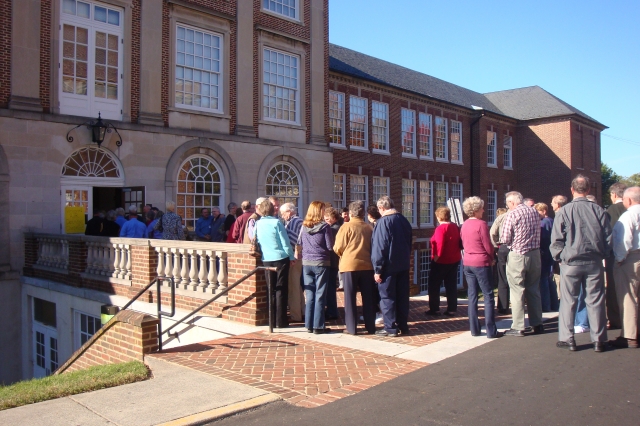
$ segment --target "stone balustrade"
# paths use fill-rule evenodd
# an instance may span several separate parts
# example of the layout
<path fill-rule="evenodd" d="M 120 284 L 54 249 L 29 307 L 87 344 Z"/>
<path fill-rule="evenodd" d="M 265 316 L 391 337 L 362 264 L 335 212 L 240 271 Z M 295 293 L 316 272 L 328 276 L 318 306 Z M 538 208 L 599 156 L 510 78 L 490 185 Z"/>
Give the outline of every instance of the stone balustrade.
<path fill-rule="evenodd" d="M 36 263 L 38 266 L 64 270 L 68 270 L 69 260 L 69 251 L 68 240 L 62 236 L 39 236 L 37 239 L 39 247 L 38 256 Z"/>

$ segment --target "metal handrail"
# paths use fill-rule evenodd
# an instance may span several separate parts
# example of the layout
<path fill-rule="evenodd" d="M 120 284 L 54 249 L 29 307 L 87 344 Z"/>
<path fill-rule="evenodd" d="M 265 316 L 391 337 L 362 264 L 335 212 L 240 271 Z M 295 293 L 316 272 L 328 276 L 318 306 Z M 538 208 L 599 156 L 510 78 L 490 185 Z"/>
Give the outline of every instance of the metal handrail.
<path fill-rule="evenodd" d="M 166 333 L 167 335 L 172 336 L 170 331 L 190 317 L 197 313 L 222 296 L 238 285 L 240 284 L 260 270 L 276 272 L 278 270 L 274 267 L 259 266 L 254 269 L 213 297 L 204 303 L 181 319 L 179 320 L 163 332 L 159 332 L 159 349 L 162 350 L 162 334 Z M 268 289 L 268 298 L 269 310 L 271 311 L 270 288 Z M 272 332 L 271 313 L 270 311 L 269 318 L 270 329 Z M 179 332 L 173 333 L 173 337 L 178 337 Z"/>
<path fill-rule="evenodd" d="M 150 287 L 158 282 L 160 278 L 156 278 L 153 280 L 136 294 L 130 301 L 121 308 L 122 311 L 125 310 L 131 305 L 143 294 L 147 291 Z M 165 280 L 171 280 L 173 284 L 173 278 L 162 278 L 163 282 Z"/>

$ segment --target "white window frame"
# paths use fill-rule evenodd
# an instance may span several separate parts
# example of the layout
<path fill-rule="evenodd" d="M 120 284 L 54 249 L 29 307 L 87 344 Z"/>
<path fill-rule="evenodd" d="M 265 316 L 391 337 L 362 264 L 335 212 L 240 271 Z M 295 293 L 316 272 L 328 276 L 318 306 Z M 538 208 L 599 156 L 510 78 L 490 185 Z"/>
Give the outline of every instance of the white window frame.
<path fill-rule="evenodd" d="M 357 201 L 355 200 L 360 200 L 364 202 L 365 206 L 369 206 L 368 193 L 368 176 L 364 175 L 359 175 L 351 174 L 350 177 L 349 192 L 350 190 L 350 202 Z M 353 186 L 354 188 L 354 178 L 364 178 L 364 193 L 365 197 L 363 201 L 359 196 L 358 198 L 354 197 Z M 362 194 L 361 192 L 356 194 Z"/>
<path fill-rule="evenodd" d="M 489 189 L 487 193 L 487 201 L 485 211 L 487 215 L 487 222 L 489 226 L 494 222 L 496 217 L 497 203 L 497 190 Z"/>
<path fill-rule="evenodd" d="M 349 122 L 350 126 L 349 137 L 349 149 L 356 151 L 362 151 L 369 152 L 368 143 L 368 99 L 352 95 L 349 97 L 350 107 L 350 118 Z M 364 124 L 364 130 L 363 134 L 364 140 L 364 146 L 359 146 L 351 144 L 352 123 L 360 124 Z M 352 120 L 354 114 L 353 109 L 354 111 L 353 101 L 364 101 L 364 123 L 358 122 Z M 358 114 L 359 118 L 363 115 Z M 358 108 L 362 108 L 359 105 Z"/>
<path fill-rule="evenodd" d="M 453 154 L 454 150 L 451 148 L 451 163 L 456 164 L 463 164 L 463 154 L 462 150 L 463 144 L 462 145 L 463 137 L 463 131 L 462 122 L 454 120 L 451 120 L 450 125 L 450 129 L 451 135 L 450 140 L 452 148 L 454 144 L 458 144 L 458 158 L 454 159 Z M 459 135 L 459 140 L 456 142 L 453 137 L 454 133 Z M 454 132 L 454 129 L 458 131 Z"/>
<path fill-rule="evenodd" d="M 276 10 L 269 8 L 271 7 L 265 7 L 265 0 L 261 0 L 261 8 L 264 12 L 278 16 L 289 20 L 300 21 L 300 5 L 299 0 L 289 0 L 288 2 L 285 0 L 270 0 L 266 2 L 270 4 L 269 5 L 273 4 Z M 290 3 L 286 6 L 294 9 L 294 17 L 287 15 L 282 12 L 277 12 L 277 5 L 280 4 L 283 8 L 285 2 Z M 293 6 L 290 5 L 293 3 Z"/>
<path fill-rule="evenodd" d="M 420 159 L 433 160 L 433 129 L 432 118 L 431 114 L 419 113 L 418 120 L 418 142 L 417 151 Z M 427 137 L 427 141 L 428 155 L 422 155 L 420 152 L 420 139 L 425 136 L 422 130 L 426 127 L 421 124 L 426 123 L 429 130 Z"/>
<path fill-rule="evenodd" d="M 262 46 L 262 53 L 262 90 L 261 95 L 263 99 L 261 116 L 264 121 L 294 125 L 301 125 L 300 91 L 301 79 L 302 59 L 300 55 L 295 54 L 285 51 L 266 46 Z M 268 83 L 264 81 L 265 68 L 264 64 L 266 51 L 284 55 L 286 57 L 295 58 L 297 62 L 296 77 L 296 87 L 293 88 L 278 84 Z M 294 112 L 296 116 L 296 120 L 289 120 L 274 118 L 270 117 L 264 113 L 264 108 L 272 108 L 264 103 L 264 96 L 270 96 L 264 94 L 266 86 L 274 86 L 277 92 L 278 88 L 289 90 L 295 90 L 295 102 L 296 104 Z M 276 63 L 276 74 L 278 68 Z M 276 95 L 276 106 L 277 104 L 277 97 Z M 276 116 L 277 114 L 277 105 L 276 107 Z"/>
<path fill-rule="evenodd" d="M 335 208 L 344 208 L 346 205 L 346 174 L 342 173 L 334 173 L 333 176 L 333 199 Z M 337 186 L 339 186 L 340 190 L 336 190 Z M 335 196 L 340 193 L 339 198 Z"/>
<path fill-rule="evenodd" d="M 74 338 L 75 350 L 79 349 L 83 345 L 82 340 L 83 335 L 87 336 L 87 340 L 91 338 L 94 335 L 82 331 L 82 316 L 84 316 L 95 321 L 97 320 L 98 327 L 95 329 L 94 334 L 101 328 L 101 318 L 75 309 L 74 314 Z"/>
<path fill-rule="evenodd" d="M 416 184 L 416 180 L 412 179 L 402 179 L 402 213 L 407 219 L 413 227 L 417 226 L 417 210 Z M 404 197 L 409 195 L 411 195 L 411 201 L 406 201 Z M 406 203 L 411 203 L 411 206 L 409 208 L 405 208 Z M 407 217 L 406 211 L 411 211 L 411 216 Z M 407 200 L 410 198 L 407 196 Z"/>
<path fill-rule="evenodd" d="M 505 136 L 503 146 L 503 153 L 504 169 L 513 170 L 513 155 L 512 157 L 513 149 L 513 140 L 511 136 Z"/>
<path fill-rule="evenodd" d="M 449 197 L 449 187 L 448 182 L 436 181 L 434 187 L 434 203 L 435 209 L 439 208 L 440 207 L 447 207 L 447 201 Z M 444 203 L 438 204 L 438 186 L 441 186 L 439 185 L 444 185 L 445 191 Z"/>
<path fill-rule="evenodd" d="M 434 205 L 434 201 L 433 197 L 434 193 L 433 181 L 421 180 L 419 183 L 419 215 L 420 227 L 425 228 L 434 226 L 434 211 L 433 207 Z M 428 221 L 423 221 L 423 206 L 428 206 L 429 210 L 428 215 Z M 423 193 L 427 193 L 430 201 L 424 202 L 422 198 Z"/>
<path fill-rule="evenodd" d="M 124 59 L 125 9 L 108 4 L 99 3 L 88 0 L 81 0 L 81 3 L 90 4 L 90 18 L 69 14 L 63 11 L 63 1 L 60 1 L 61 5 L 59 27 L 59 58 L 58 91 L 60 114 L 64 114 L 87 117 L 96 117 L 99 112 L 102 118 L 121 121 L 123 117 L 124 99 Z M 86 29 L 88 33 L 87 60 L 86 95 L 79 95 L 64 91 L 63 81 L 64 77 L 64 28 L 65 24 Z M 96 32 L 104 32 L 118 37 L 117 101 L 95 96 L 96 40 Z M 95 20 L 95 6 L 119 13 L 119 25 L 100 22 Z"/>
<path fill-rule="evenodd" d="M 487 134 L 487 167 L 497 168 L 497 133 L 489 131 Z M 491 157 L 493 158 L 493 162 L 491 161 Z"/>
<path fill-rule="evenodd" d="M 449 194 L 448 194 L 450 198 L 459 199 L 461 206 L 464 200 L 463 191 L 463 184 L 461 183 L 450 183 Z M 460 192 L 457 195 L 456 192 Z"/>
<path fill-rule="evenodd" d="M 346 148 L 345 135 L 345 93 L 334 91 L 329 91 L 329 126 L 330 146 L 337 148 Z M 332 126 L 332 121 L 335 120 L 339 122 L 339 127 Z M 333 136 L 339 137 L 340 143 L 333 142 Z M 332 96 L 336 96 L 336 100 L 332 100 Z M 337 106 L 337 108 L 332 108 L 332 104 Z M 334 134 L 334 129 L 337 129 L 337 134 Z"/>
<path fill-rule="evenodd" d="M 415 111 L 410 109 L 405 108 L 401 108 L 401 139 L 402 157 L 417 158 L 416 149 L 416 120 Z M 405 135 L 411 135 L 411 152 L 405 152 L 406 147 L 405 144 Z"/>
<path fill-rule="evenodd" d="M 431 249 L 430 238 L 426 238 L 426 248 L 424 249 L 417 250 L 416 261 L 417 281 L 420 288 L 421 293 L 427 294 L 428 290 L 428 284 L 430 272 L 431 262 Z"/>
<path fill-rule="evenodd" d="M 448 127 L 447 118 L 436 116 L 434 122 L 435 143 L 434 144 L 434 155 L 435 161 L 440 162 L 449 162 L 448 155 Z M 444 136 L 443 146 L 444 150 L 444 158 L 438 156 L 437 150 L 438 144 L 437 142 L 439 133 L 442 133 Z M 439 121 L 441 121 L 444 126 L 444 130 L 439 132 Z"/>
<path fill-rule="evenodd" d="M 372 152 L 379 154 L 389 154 L 389 105 L 386 103 L 376 101 L 372 101 L 372 123 L 371 121 L 372 129 Z M 376 129 L 382 129 L 382 134 L 384 138 L 384 149 L 376 148 L 373 144 L 373 138 L 376 134 Z M 376 117 L 376 114 L 384 114 L 384 118 L 385 126 L 376 126 L 376 120 L 380 120 L 384 119 L 380 117 Z"/>
<path fill-rule="evenodd" d="M 372 184 L 373 184 L 373 195 L 374 199 L 373 201 L 374 205 L 382 196 L 389 196 L 390 177 L 386 177 L 374 176 Z M 384 188 L 383 192 L 380 191 L 380 188 Z"/>
<path fill-rule="evenodd" d="M 173 105 L 177 108 L 219 114 L 224 113 L 224 59 L 225 51 L 224 53 L 225 42 L 223 34 L 207 30 L 178 22 L 175 26 L 175 40 L 174 59 L 173 66 L 175 67 L 173 75 L 174 77 Z M 203 35 L 208 35 L 219 39 L 219 71 L 208 71 L 203 69 L 199 69 L 194 66 L 192 67 L 186 65 L 186 63 L 181 65 L 178 62 L 178 36 L 178 27 L 202 33 Z M 190 105 L 182 103 L 178 103 L 176 95 L 177 89 L 177 85 L 176 81 L 178 78 L 177 68 L 180 67 L 187 69 L 191 69 L 192 72 L 197 71 L 213 74 L 217 74 L 218 78 L 218 83 L 217 87 L 218 93 L 217 98 L 218 108 L 214 108 Z M 211 98 L 214 97 L 210 95 L 207 97 Z"/>

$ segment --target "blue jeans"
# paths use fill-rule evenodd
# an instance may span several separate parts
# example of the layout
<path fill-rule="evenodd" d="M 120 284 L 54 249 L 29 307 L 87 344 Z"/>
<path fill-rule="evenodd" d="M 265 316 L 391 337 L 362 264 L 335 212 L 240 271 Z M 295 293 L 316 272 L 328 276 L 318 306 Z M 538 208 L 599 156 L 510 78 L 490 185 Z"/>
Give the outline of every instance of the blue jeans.
<path fill-rule="evenodd" d="M 494 299 L 492 277 L 492 266 L 480 267 L 464 266 L 464 272 L 468 285 L 468 313 L 471 335 L 476 336 L 481 335 L 481 326 L 478 317 L 478 290 L 481 290 L 484 297 L 484 308 L 485 322 L 488 338 L 496 336 L 497 332 L 497 328 L 495 324 Z"/>
<path fill-rule="evenodd" d="M 319 266 L 315 266 L 303 265 L 303 273 L 304 289 L 306 301 L 305 312 L 305 326 L 308 330 L 325 328 L 325 314 L 324 309 L 326 301 L 326 287 L 330 272 L 331 267 Z"/>
<path fill-rule="evenodd" d="M 552 264 L 542 260 L 541 265 L 540 286 L 541 304 L 543 312 L 554 312 L 558 310 L 558 297 L 556 285 L 551 279 L 552 273 Z"/>
<path fill-rule="evenodd" d="M 583 286 L 581 286 L 579 295 L 574 324 L 574 326 L 580 326 L 584 328 L 589 327 L 589 323 L 586 303 L 585 300 L 586 294 Z"/>

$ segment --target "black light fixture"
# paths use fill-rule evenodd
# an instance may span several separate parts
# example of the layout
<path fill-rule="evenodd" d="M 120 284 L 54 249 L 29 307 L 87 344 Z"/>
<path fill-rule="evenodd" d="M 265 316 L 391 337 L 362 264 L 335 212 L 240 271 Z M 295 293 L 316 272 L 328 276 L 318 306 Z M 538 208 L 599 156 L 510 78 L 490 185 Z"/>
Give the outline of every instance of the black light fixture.
<path fill-rule="evenodd" d="M 68 131 L 67 136 L 67 142 L 72 143 L 75 139 L 69 134 L 78 127 L 85 126 L 92 131 L 92 142 L 97 143 L 99 148 L 102 144 L 107 133 L 111 133 L 112 129 L 117 134 L 119 139 L 115 142 L 118 147 L 122 145 L 122 139 L 116 127 L 112 124 L 108 122 L 103 122 L 101 118 L 100 112 L 97 121 L 89 121 L 78 125 Z"/>

